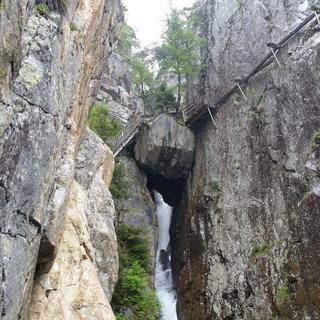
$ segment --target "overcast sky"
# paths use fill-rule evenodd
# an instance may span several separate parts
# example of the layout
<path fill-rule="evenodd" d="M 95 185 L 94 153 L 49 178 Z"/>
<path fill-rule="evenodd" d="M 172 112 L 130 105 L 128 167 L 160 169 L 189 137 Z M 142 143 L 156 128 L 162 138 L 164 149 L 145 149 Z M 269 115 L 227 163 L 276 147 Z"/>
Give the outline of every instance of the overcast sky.
<path fill-rule="evenodd" d="M 129 25 L 133 27 L 137 34 L 139 40 L 142 47 L 150 45 L 155 42 L 159 42 L 160 40 L 161 33 L 163 29 L 163 22 L 169 10 L 169 0 L 124 0 L 123 2 L 128 10 L 126 13 L 126 18 Z M 194 0 L 171 0 L 173 7 L 180 9 L 186 7 L 191 6 Z"/>

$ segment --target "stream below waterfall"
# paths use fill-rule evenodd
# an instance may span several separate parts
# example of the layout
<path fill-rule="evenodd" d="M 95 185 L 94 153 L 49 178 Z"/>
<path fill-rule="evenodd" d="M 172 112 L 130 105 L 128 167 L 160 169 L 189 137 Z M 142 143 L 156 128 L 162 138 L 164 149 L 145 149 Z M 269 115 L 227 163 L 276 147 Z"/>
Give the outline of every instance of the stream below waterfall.
<path fill-rule="evenodd" d="M 172 207 L 165 203 L 161 194 L 155 191 L 154 191 L 156 206 L 156 212 L 158 220 L 158 247 L 156 256 L 155 279 L 155 284 L 156 294 L 160 305 L 161 313 L 160 320 L 177 320 L 176 305 L 176 293 L 173 285 L 171 265 L 170 240 L 169 230 L 172 216 Z"/>

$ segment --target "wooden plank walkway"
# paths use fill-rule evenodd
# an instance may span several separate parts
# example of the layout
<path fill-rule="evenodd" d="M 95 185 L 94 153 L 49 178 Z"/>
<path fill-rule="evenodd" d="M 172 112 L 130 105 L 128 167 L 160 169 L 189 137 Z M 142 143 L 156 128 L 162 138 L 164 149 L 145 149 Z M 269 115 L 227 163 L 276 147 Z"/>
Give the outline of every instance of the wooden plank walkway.
<path fill-rule="evenodd" d="M 185 120 L 186 125 L 191 126 L 195 125 L 196 123 L 209 117 L 211 111 L 211 116 L 216 110 L 216 109 L 226 102 L 235 91 L 240 90 L 245 99 L 246 99 L 241 87 L 248 84 L 248 82 L 251 78 L 271 64 L 275 61 L 278 62 L 276 55 L 277 52 L 306 25 L 315 19 L 316 19 L 320 28 L 320 20 L 319 16 L 317 12 L 314 12 L 296 27 L 285 37 L 278 43 L 268 43 L 267 45 L 270 49 L 269 53 L 266 54 L 252 71 L 246 76 L 243 79 L 235 80 L 235 85 L 229 90 L 219 98 L 210 106 L 206 104 L 201 104 L 197 102 L 190 103 L 182 107 L 182 111 L 184 122 Z"/>
<path fill-rule="evenodd" d="M 135 136 L 139 131 L 142 125 L 150 120 L 153 116 L 147 116 L 138 114 L 133 117 L 130 121 L 118 135 L 112 140 L 107 143 L 112 146 L 111 147 L 113 151 L 114 156 L 117 156 L 122 149 L 130 143 Z"/>

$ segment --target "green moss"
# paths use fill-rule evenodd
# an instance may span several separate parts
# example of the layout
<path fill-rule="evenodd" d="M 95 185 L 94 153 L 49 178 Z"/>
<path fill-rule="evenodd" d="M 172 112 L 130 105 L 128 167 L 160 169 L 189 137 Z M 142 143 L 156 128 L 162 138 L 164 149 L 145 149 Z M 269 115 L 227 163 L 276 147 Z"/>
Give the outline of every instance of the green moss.
<path fill-rule="evenodd" d="M 1 68 L 0 66 L 0 78 L 5 78 L 7 75 L 7 70 L 5 68 Z M 0 4 L 0 9 L 1 7 L 1 2 Z"/>
<path fill-rule="evenodd" d="M 241 0 L 236 0 L 237 6 L 237 10 L 240 10 L 242 8 L 243 4 Z"/>
<path fill-rule="evenodd" d="M 42 4 L 37 5 L 36 9 L 36 13 L 39 15 L 41 15 L 47 17 L 49 15 L 50 11 L 49 6 L 44 3 L 40 3 Z"/>
<path fill-rule="evenodd" d="M 286 281 L 280 288 L 279 287 L 276 293 L 275 298 L 277 305 L 279 306 L 286 302 L 286 301 L 290 299 L 290 293 L 288 289 L 288 285 Z"/>
<path fill-rule="evenodd" d="M 253 107 L 246 113 L 246 116 L 257 121 L 259 123 L 261 123 L 261 115 L 264 109 L 266 101 L 266 92 L 264 91 L 259 97 L 257 102 L 255 106 L 251 106 Z"/>
<path fill-rule="evenodd" d="M 262 245 L 257 245 L 252 248 L 250 255 L 250 259 L 252 260 L 270 255 L 270 254 L 272 250 L 272 246 L 268 244 L 260 244 Z"/>
<path fill-rule="evenodd" d="M 316 149 L 320 144 L 320 130 L 316 132 L 313 135 L 311 139 L 311 143 L 310 144 L 312 152 L 314 152 Z"/>
<path fill-rule="evenodd" d="M 309 197 L 311 193 L 309 192 L 311 191 L 307 191 L 303 193 L 303 200 Z"/>
<path fill-rule="evenodd" d="M 226 42 L 225 46 L 224 51 L 226 51 L 230 48 L 232 43 L 231 38 L 231 36 L 229 35 L 226 41 Z"/>
<path fill-rule="evenodd" d="M 250 110 L 246 113 L 247 117 L 248 117 L 257 121 L 257 122 L 261 122 L 261 116 L 259 112 L 258 113 L 256 109 L 252 109 Z"/>
<path fill-rule="evenodd" d="M 127 169 L 127 167 L 119 158 L 115 164 L 113 176 L 112 181 L 110 187 L 110 191 L 113 197 L 118 200 L 123 199 L 129 198 L 131 194 L 129 190 L 130 188 L 133 184 L 133 180 L 129 173 Z"/>
<path fill-rule="evenodd" d="M 255 108 L 258 113 L 261 113 L 263 110 L 266 103 L 266 91 L 264 91 L 260 96 L 257 103 L 256 108 Z"/>
<path fill-rule="evenodd" d="M 78 31 L 77 25 L 75 23 L 71 22 L 69 25 L 70 31 L 73 32 Z"/>
<path fill-rule="evenodd" d="M 122 313 L 123 308 L 129 309 L 134 313 L 133 319 L 138 320 L 142 320 L 146 319 L 153 320 L 157 319 L 159 309 L 155 293 L 152 284 L 150 276 L 151 270 L 151 258 L 149 253 L 148 242 L 149 235 L 144 229 L 123 224 L 118 226 L 117 231 L 119 250 L 120 265 L 118 282 L 115 288 L 111 304 L 118 320 L 126 319 Z"/>

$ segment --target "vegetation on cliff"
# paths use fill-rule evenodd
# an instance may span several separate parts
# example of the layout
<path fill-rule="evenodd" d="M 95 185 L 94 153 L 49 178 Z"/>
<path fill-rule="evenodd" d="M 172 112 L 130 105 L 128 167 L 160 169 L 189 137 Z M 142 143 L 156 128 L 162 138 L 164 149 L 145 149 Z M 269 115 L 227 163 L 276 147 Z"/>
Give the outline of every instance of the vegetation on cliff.
<path fill-rule="evenodd" d="M 116 136 L 122 129 L 121 123 L 113 116 L 111 114 L 106 102 L 100 102 L 102 103 L 95 104 L 92 108 L 89 115 L 89 126 L 91 130 L 92 130 L 106 143 L 112 138 Z"/>
<path fill-rule="evenodd" d="M 114 292 L 112 300 L 112 306 L 118 320 L 126 319 L 125 314 L 129 313 L 132 314 L 131 319 L 140 320 L 155 320 L 159 312 L 159 309 L 155 293 L 151 283 L 149 274 L 152 272 L 151 267 L 151 259 L 148 246 L 148 234 L 141 228 L 123 224 L 118 226 L 117 234 L 118 238 L 120 264 L 119 279 Z"/>
<path fill-rule="evenodd" d="M 139 44 L 134 31 L 125 21 L 121 29 L 120 37 L 116 51 L 129 65 L 133 81 L 139 95 L 147 105 L 153 109 L 161 109 L 162 113 L 170 108 L 180 107 L 181 103 L 184 98 L 188 79 L 197 77 L 199 71 L 202 66 L 200 62 L 200 49 L 205 41 L 196 32 L 199 15 L 198 4 L 192 8 L 180 10 L 172 9 L 165 22 L 165 30 L 162 37 L 163 41 L 161 44 L 152 48 L 140 48 Z"/>
<path fill-rule="evenodd" d="M 132 179 L 129 174 L 126 166 L 121 160 L 117 160 L 115 164 L 113 175 L 112 182 L 110 186 L 110 191 L 114 199 L 118 200 L 120 199 L 124 199 L 130 196 L 130 192 L 129 189 L 132 184 Z"/>

